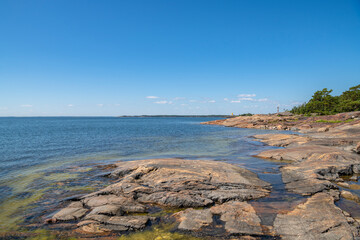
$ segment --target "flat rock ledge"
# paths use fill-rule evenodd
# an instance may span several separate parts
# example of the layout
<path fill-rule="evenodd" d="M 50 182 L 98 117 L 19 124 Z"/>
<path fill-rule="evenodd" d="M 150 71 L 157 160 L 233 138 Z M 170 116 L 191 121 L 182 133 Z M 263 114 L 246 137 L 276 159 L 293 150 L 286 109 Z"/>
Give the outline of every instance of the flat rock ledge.
<path fill-rule="evenodd" d="M 337 182 L 342 182 L 341 175 L 351 175 L 360 173 L 360 156 L 357 149 L 360 137 L 360 123 L 355 121 L 326 129 L 328 131 L 319 131 L 319 129 L 315 129 L 308 131 L 306 135 L 287 134 L 269 134 L 252 136 L 258 140 L 272 146 L 287 147 L 283 149 L 273 149 L 262 152 L 257 155 L 259 157 L 281 161 L 285 160 L 291 163 L 281 168 L 283 181 L 286 185 L 287 190 L 296 193 L 304 195 L 311 195 L 316 193 L 333 189 L 338 189 Z"/>
<path fill-rule="evenodd" d="M 209 226 L 215 225 L 215 227 L 224 228 L 226 232 L 235 235 L 263 235 L 260 218 L 257 215 L 254 209 L 250 204 L 245 202 L 232 201 L 220 205 L 216 205 L 208 209 L 198 210 L 192 209 L 190 208 L 173 215 L 180 221 L 178 228 L 181 230 L 191 230 L 193 231 L 203 229 Z M 215 220 L 217 216 L 218 220 Z"/>
<path fill-rule="evenodd" d="M 281 168 L 283 182 L 285 183 L 288 191 L 304 195 L 311 195 L 320 192 L 338 188 L 334 182 L 341 181 L 343 180 L 339 176 L 345 175 L 360 174 L 360 155 L 334 147 L 309 144 L 302 144 L 302 145 L 290 147 L 283 149 L 274 149 L 263 152 L 257 155 L 259 157 L 270 159 L 291 161 L 291 163 Z"/>
<path fill-rule="evenodd" d="M 255 173 L 231 164 L 216 161 L 172 159 L 153 159 L 117 163 L 115 170 L 108 175 L 117 180 L 117 182 L 99 191 L 86 195 L 75 201 L 70 202 L 68 206 L 55 213 L 51 219 L 47 220 L 48 224 L 67 221 L 73 222 L 81 232 L 98 233 L 118 231 L 134 231 L 143 229 L 147 226 L 159 220 L 151 214 L 154 208 L 176 209 L 188 208 L 174 216 L 179 222 L 178 230 L 198 231 L 201 227 L 212 225 L 215 216 L 219 216 L 224 223 L 226 233 L 231 234 L 236 233 L 254 235 L 262 235 L 260 221 L 253 208 L 246 201 L 267 196 L 270 191 L 270 184 L 259 179 Z M 203 208 L 197 210 L 193 208 Z"/>
<path fill-rule="evenodd" d="M 299 205 L 293 210 L 285 214 L 278 214 L 274 223 L 274 229 L 277 235 L 281 235 L 282 239 L 289 240 L 299 239 L 316 240 L 341 239 L 359 239 L 359 223 L 350 217 L 349 213 L 344 212 L 339 208 L 335 206 L 333 197 L 326 193 L 317 193 L 311 197 L 304 203 Z"/>

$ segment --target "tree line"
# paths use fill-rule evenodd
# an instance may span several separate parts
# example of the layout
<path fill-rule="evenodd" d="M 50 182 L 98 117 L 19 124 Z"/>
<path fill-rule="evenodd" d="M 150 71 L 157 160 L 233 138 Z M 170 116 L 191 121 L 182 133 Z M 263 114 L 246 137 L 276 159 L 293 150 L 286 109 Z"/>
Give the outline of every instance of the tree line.
<path fill-rule="evenodd" d="M 331 96 L 332 89 L 328 90 L 327 87 L 320 91 L 316 91 L 308 102 L 304 103 L 301 105 L 293 107 L 291 111 L 294 114 L 300 114 L 309 115 L 315 113 L 321 115 L 328 115 L 345 112 L 360 111 L 360 84 L 350 88 L 338 96 Z"/>

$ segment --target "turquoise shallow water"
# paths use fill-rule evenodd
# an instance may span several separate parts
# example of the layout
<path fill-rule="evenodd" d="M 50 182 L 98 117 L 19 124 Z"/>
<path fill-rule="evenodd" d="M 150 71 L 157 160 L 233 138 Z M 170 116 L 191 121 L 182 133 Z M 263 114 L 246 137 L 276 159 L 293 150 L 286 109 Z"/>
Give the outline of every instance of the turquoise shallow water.
<path fill-rule="evenodd" d="M 162 117 L 123 118 L 107 117 L 51 117 L 47 118 L 0 118 L 0 209 L 3 214 L 0 218 L 0 228 L 2 223 L 5 230 L 22 221 L 29 223 L 41 221 L 41 217 L 52 212 L 46 208 L 58 205 L 61 199 L 68 197 L 76 193 L 81 194 L 94 190 L 108 184 L 102 177 L 95 177 L 103 171 L 101 167 L 94 168 L 94 165 L 107 164 L 121 160 L 132 160 L 165 157 L 175 157 L 195 159 L 211 159 L 225 161 L 237 164 L 258 173 L 260 177 L 273 183 L 275 187 L 279 185 L 283 189 L 278 171 L 279 164 L 252 157 L 251 155 L 268 147 L 258 142 L 253 141 L 248 136 L 269 132 L 264 130 L 231 128 L 209 125 L 201 125 L 200 122 L 213 120 L 217 118 L 193 117 L 176 117 L 170 118 Z"/>

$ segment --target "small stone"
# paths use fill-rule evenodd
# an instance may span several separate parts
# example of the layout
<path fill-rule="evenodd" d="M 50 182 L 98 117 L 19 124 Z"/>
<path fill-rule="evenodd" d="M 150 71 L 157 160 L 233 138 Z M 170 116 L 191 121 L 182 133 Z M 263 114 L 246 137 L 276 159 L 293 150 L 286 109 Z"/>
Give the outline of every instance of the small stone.
<path fill-rule="evenodd" d="M 54 215 L 53 218 L 55 222 L 60 220 L 61 221 L 67 221 L 79 219 L 85 215 L 88 210 L 84 208 L 78 208 L 68 207 L 61 210 Z"/>
<path fill-rule="evenodd" d="M 354 152 L 358 154 L 360 154 L 360 142 L 359 143 L 358 142 L 356 146 L 353 150 Z"/>
<path fill-rule="evenodd" d="M 102 206 L 96 207 L 88 214 L 101 214 L 113 216 L 114 215 L 122 215 L 122 210 L 120 205 L 104 205 Z"/>
<path fill-rule="evenodd" d="M 337 182 L 337 185 L 341 186 L 339 187 L 350 188 L 350 185 L 348 183 L 344 182 Z"/>
<path fill-rule="evenodd" d="M 341 197 L 345 198 L 345 199 L 357 202 L 360 202 L 360 200 L 359 196 L 356 195 L 348 191 L 342 190 L 341 193 Z"/>
<path fill-rule="evenodd" d="M 78 201 L 76 201 L 71 203 L 67 206 L 70 208 L 83 208 L 83 206 L 82 202 Z"/>
<path fill-rule="evenodd" d="M 209 225 L 213 222 L 212 215 L 212 214 L 209 209 L 201 210 L 195 210 L 191 208 L 190 208 L 176 214 L 174 215 L 179 219 L 180 223 L 178 227 L 178 228 L 182 230 L 189 230 L 193 231 L 198 230 L 203 227 Z"/>
<path fill-rule="evenodd" d="M 120 225 L 128 228 L 132 230 L 137 230 L 145 228 L 145 227 L 149 220 L 149 217 L 145 216 L 116 216 L 112 217 L 105 223 L 115 225 Z"/>
<path fill-rule="evenodd" d="M 85 216 L 84 219 L 85 220 L 93 220 L 99 222 L 104 223 L 108 221 L 110 217 L 105 215 L 99 214 L 89 214 Z"/>
<path fill-rule="evenodd" d="M 358 180 L 358 176 L 354 175 L 351 177 L 350 176 L 350 180 L 353 181 L 357 181 Z"/>
<path fill-rule="evenodd" d="M 317 132 L 325 132 L 329 131 L 329 128 L 327 127 L 322 127 L 318 129 Z"/>

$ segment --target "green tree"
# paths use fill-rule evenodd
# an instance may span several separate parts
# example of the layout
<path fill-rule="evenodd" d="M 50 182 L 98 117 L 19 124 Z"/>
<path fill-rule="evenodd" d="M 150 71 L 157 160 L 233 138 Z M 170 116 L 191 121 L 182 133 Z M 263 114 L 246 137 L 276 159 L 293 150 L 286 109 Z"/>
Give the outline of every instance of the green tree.
<path fill-rule="evenodd" d="M 298 106 L 292 107 L 294 108 L 290 111 L 295 114 L 306 114 L 317 113 L 322 115 L 333 114 L 343 112 L 360 111 L 360 83 L 359 85 L 349 88 L 349 90 L 344 92 L 339 96 L 331 96 L 332 90 L 328 90 L 327 87 L 320 91 L 316 91 L 308 102 Z"/>

